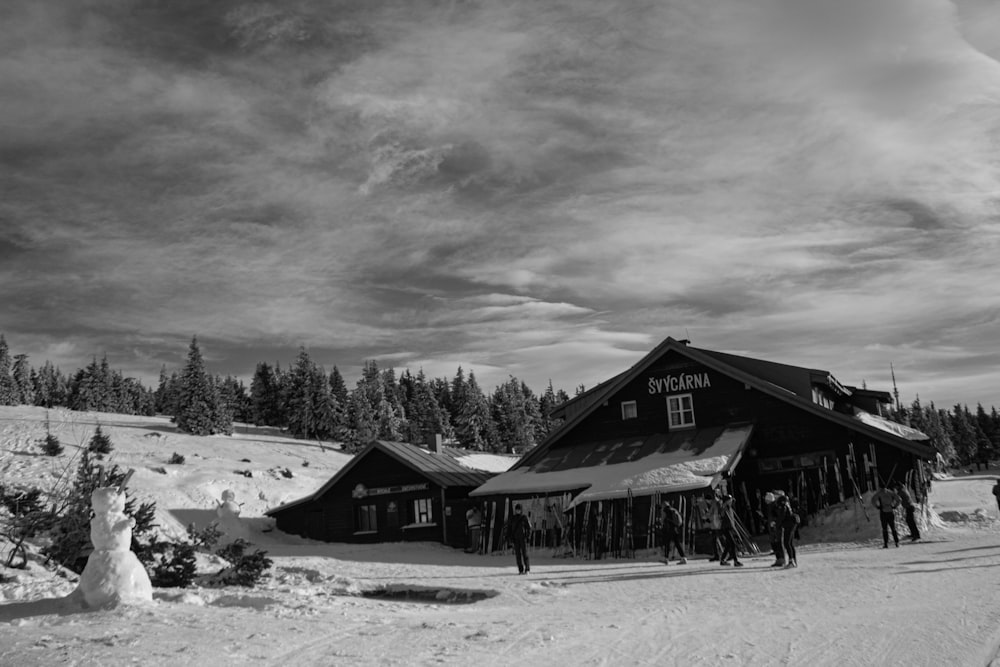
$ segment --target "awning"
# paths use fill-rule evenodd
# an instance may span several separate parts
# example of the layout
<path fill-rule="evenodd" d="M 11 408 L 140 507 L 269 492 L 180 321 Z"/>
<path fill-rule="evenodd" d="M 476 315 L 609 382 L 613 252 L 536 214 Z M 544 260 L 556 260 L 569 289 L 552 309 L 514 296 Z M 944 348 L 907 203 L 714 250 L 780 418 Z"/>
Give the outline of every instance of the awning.
<path fill-rule="evenodd" d="M 473 491 L 472 496 L 501 495 L 524 495 L 581 491 L 569 506 L 588 501 L 626 497 L 630 489 L 633 495 L 645 495 L 693 490 L 711 486 L 715 477 L 731 470 L 736 466 L 752 431 L 751 424 L 739 424 L 618 440 L 583 443 L 552 450 L 545 458 L 528 467 L 514 469 L 495 477 Z"/>

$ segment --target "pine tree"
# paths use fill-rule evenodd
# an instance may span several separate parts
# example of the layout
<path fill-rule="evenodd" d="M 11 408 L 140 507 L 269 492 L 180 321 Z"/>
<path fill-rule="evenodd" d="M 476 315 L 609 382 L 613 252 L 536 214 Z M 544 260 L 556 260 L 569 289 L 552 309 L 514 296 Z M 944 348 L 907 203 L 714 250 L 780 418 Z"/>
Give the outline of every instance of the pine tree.
<path fill-rule="evenodd" d="M 14 387 L 14 391 L 17 404 L 24 405 L 33 405 L 35 400 L 33 385 L 31 381 L 31 376 L 32 370 L 28 362 L 28 356 L 24 354 L 19 354 L 14 357 L 14 361 L 12 369 L 12 379 Z"/>
<path fill-rule="evenodd" d="M 17 397 L 15 384 L 11 372 L 11 358 L 9 352 L 8 346 L 3 334 L 0 334 L 0 405 L 15 405 Z"/>
<path fill-rule="evenodd" d="M 561 421 L 552 417 L 551 414 L 559 403 L 550 378 L 544 394 L 539 398 L 539 413 L 540 417 L 536 425 L 535 434 L 535 438 L 536 442 L 543 442 L 553 430 L 558 427 Z"/>
<path fill-rule="evenodd" d="M 346 440 L 349 429 L 349 420 L 348 416 L 350 395 L 345 382 L 338 368 L 334 366 L 329 377 L 329 389 L 332 412 L 332 420 L 330 437 L 336 440 Z"/>
<path fill-rule="evenodd" d="M 424 372 L 421 368 L 415 378 L 407 370 L 400 379 L 400 384 L 405 398 L 404 409 L 407 416 L 408 432 L 408 440 L 413 443 L 421 443 L 434 434 L 440 434 L 446 439 L 450 439 L 452 435 L 447 413 L 438 405 L 425 376 Z"/>
<path fill-rule="evenodd" d="M 210 435 L 219 433 L 232 434 L 232 418 L 225 411 L 218 388 L 214 380 L 206 372 L 203 359 L 195 336 L 190 345 L 187 362 L 179 383 L 177 411 L 173 418 L 179 430 L 196 435 Z"/>
<path fill-rule="evenodd" d="M 289 373 L 286 397 L 286 411 L 289 430 L 295 438 L 329 438 L 333 424 L 333 405 L 325 372 L 313 362 L 304 347 L 300 349 L 296 364 Z"/>
<path fill-rule="evenodd" d="M 950 420 L 955 451 L 960 463 L 965 465 L 974 461 L 977 453 L 976 433 L 970 422 L 967 408 L 956 403 L 950 416 Z"/>
<path fill-rule="evenodd" d="M 98 424 L 94 434 L 88 443 L 87 450 L 100 458 L 104 455 L 111 453 L 113 446 L 110 437 L 104 433 L 100 424 Z"/>
<path fill-rule="evenodd" d="M 493 419 L 489 402 L 481 390 L 475 377 L 474 372 L 470 371 L 468 379 L 465 383 L 465 394 L 461 411 L 456 417 L 456 436 L 461 446 L 465 448 L 480 451 L 500 451 L 500 440 Z"/>
<path fill-rule="evenodd" d="M 252 421 L 255 425 L 284 426 L 283 409 L 280 403 L 281 397 L 279 382 L 274 371 L 265 361 L 257 364 L 250 388 L 250 406 Z"/>
<path fill-rule="evenodd" d="M 535 443 L 534 436 L 534 421 L 537 417 L 537 402 L 532 400 L 529 388 L 511 375 L 507 381 L 497 387 L 491 398 L 491 406 L 493 417 L 504 451 L 513 452 L 533 447 Z"/>

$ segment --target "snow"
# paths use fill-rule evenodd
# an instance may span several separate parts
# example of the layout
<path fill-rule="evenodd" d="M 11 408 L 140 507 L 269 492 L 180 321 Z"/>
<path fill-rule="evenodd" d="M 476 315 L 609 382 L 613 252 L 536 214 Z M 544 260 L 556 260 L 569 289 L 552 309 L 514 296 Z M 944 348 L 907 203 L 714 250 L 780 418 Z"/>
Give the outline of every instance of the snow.
<path fill-rule="evenodd" d="M 518 494 L 557 492 L 585 488 L 568 507 L 588 501 L 625 497 L 630 489 L 634 495 L 651 494 L 658 491 L 678 492 L 709 487 L 712 476 L 729 468 L 748 439 L 752 425 L 738 425 L 726 428 L 708 448 L 696 448 L 690 440 L 677 449 L 658 451 L 637 459 L 618 463 L 591 465 L 576 469 L 537 472 L 531 467 L 517 468 L 490 480 L 476 490 L 474 495 L 487 495 L 499 493 Z"/>
<path fill-rule="evenodd" d="M 462 465 L 470 469 L 479 471 L 495 473 L 503 473 L 510 469 L 517 461 L 518 457 L 507 456 L 492 454 L 474 453 L 476 454 L 456 455 L 455 460 Z M 462 451 L 449 448 L 449 452 L 457 452 Z"/>
<path fill-rule="evenodd" d="M 273 575 L 255 588 L 154 589 L 153 603 L 89 611 L 66 609 L 57 602 L 73 590 L 77 582 L 47 571 L 34 557 L 26 570 L 0 570 L 0 665 L 102 664 L 477 665 L 540 664 L 595 665 L 989 665 L 1000 643 L 1000 603 L 995 575 L 1000 567 L 1000 523 L 991 490 L 995 475 L 951 477 L 935 480 L 922 541 L 883 551 L 874 511 L 852 500 L 803 526 L 798 570 L 771 569 L 769 555 L 750 556 L 741 571 L 719 566 L 698 555 L 685 565 L 665 565 L 652 553 L 642 552 L 634 559 L 592 561 L 553 557 L 543 548 L 532 553 L 532 574 L 518 577 L 512 555 L 478 556 L 430 542 L 361 545 L 319 543 L 273 531 L 262 511 L 286 498 L 305 496 L 335 473 L 348 457 L 316 442 L 296 441 L 268 431 L 241 428 L 235 437 L 195 438 L 174 433 L 165 419 L 52 412 L 53 426 L 68 451 L 55 459 L 39 455 L 30 441 L 44 434 L 42 410 L 0 407 L 0 472 L 4 483 L 52 484 L 75 452 L 73 432 L 88 437 L 98 417 L 114 443 L 113 462 L 138 469 L 128 486 L 143 499 L 156 500 L 162 518 L 183 526 L 183 519 L 212 520 L 223 490 L 233 489 L 254 544 L 274 560 Z M 188 458 L 184 465 L 165 464 L 174 450 Z M 267 472 L 287 468 L 296 472 L 291 479 Z M 153 428 L 168 438 L 143 437 Z M 253 478 L 233 472 L 250 468 Z"/>
<path fill-rule="evenodd" d="M 870 413 L 860 410 L 855 410 L 854 418 L 867 425 L 906 439 L 919 441 L 928 440 L 928 436 L 919 430 L 891 421 Z"/>

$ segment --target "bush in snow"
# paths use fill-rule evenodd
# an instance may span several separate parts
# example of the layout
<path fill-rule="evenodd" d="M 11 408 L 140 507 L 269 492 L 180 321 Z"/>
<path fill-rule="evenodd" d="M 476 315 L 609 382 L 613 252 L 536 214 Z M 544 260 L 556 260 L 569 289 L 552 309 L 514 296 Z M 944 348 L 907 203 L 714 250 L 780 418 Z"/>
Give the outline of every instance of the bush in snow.
<path fill-rule="evenodd" d="M 185 464 L 185 457 L 175 452 L 171 456 L 168 462 L 170 464 Z"/>
<path fill-rule="evenodd" d="M 217 525 L 213 522 L 200 531 L 196 529 L 195 525 L 192 523 L 188 525 L 187 530 L 188 536 L 192 543 L 197 548 L 201 548 L 206 550 L 210 550 L 214 548 L 222 536 L 222 532 Z"/>
<path fill-rule="evenodd" d="M 8 567 L 24 568 L 27 564 L 27 553 L 24 542 L 51 527 L 53 519 L 52 513 L 46 510 L 41 499 L 42 491 L 36 487 L 27 490 L 17 489 L 9 489 L 0 485 L 0 536 L 11 544 L 4 564 Z M 20 557 L 20 563 L 15 564 L 15 559 Z"/>
<path fill-rule="evenodd" d="M 178 587 L 183 589 L 192 583 L 197 574 L 197 567 L 195 557 L 195 548 L 192 544 L 170 542 L 161 540 L 153 539 L 148 544 L 140 546 L 136 551 L 136 555 L 143 564 L 150 576 L 150 580 L 154 587 L 169 588 Z"/>
<path fill-rule="evenodd" d="M 249 587 L 253 586 L 267 575 L 267 571 L 272 565 L 271 559 L 266 558 L 266 552 L 258 549 L 252 553 L 246 553 L 247 548 L 251 546 L 247 541 L 238 538 L 232 543 L 218 550 L 216 554 L 230 563 L 230 566 L 221 570 L 206 583 L 218 585 L 236 585 Z"/>

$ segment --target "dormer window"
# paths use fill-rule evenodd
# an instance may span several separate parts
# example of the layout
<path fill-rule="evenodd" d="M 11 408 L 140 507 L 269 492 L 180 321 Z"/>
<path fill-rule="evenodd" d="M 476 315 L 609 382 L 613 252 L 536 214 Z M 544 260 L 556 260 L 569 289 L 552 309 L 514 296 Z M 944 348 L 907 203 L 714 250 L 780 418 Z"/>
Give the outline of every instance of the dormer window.
<path fill-rule="evenodd" d="M 684 395 L 667 396 L 668 418 L 668 422 L 670 430 L 694 427 L 695 423 L 693 408 L 693 400 L 691 394 L 682 394 Z"/>
<path fill-rule="evenodd" d="M 621 403 L 621 410 L 622 420 L 637 419 L 637 406 L 636 401 L 632 401 L 625 401 Z"/>

